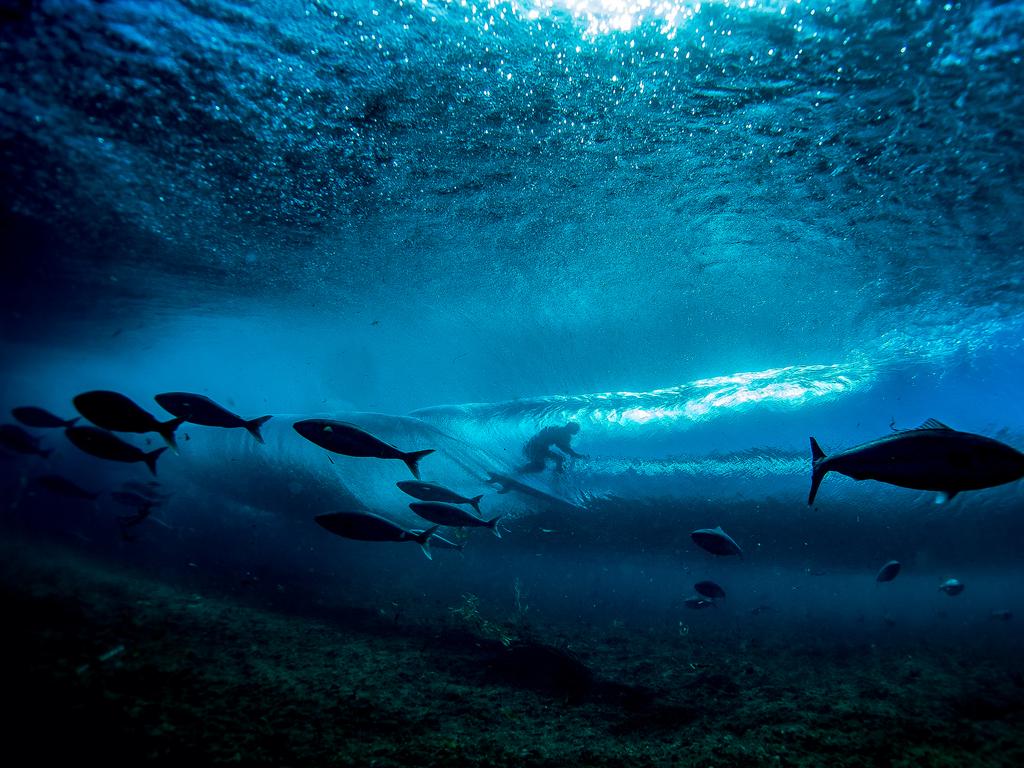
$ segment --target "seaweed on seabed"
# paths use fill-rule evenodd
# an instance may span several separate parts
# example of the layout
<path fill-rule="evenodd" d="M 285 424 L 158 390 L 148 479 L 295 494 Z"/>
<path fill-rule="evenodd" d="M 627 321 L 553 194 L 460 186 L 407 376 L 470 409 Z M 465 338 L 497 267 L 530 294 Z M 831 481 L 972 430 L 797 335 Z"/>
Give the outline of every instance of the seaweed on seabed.
<path fill-rule="evenodd" d="M 580 702 L 590 693 L 594 684 L 594 676 L 590 669 L 569 651 L 545 644 L 536 639 L 536 633 L 527 618 L 529 607 L 525 600 L 521 582 L 517 578 L 513 583 L 513 613 L 508 624 L 493 622 L 480 615 L 480 598 L 472 594 L 463 594 L 460 605 L 449 608 L 449 612 L 476 636 L 491 643 L 493 656 L 488 667 L 490 672 L 505 684 L 534 689 L 563 698 L 570 702 Z"/>
<path fill-rule="evenodd" d="M 464 593 L 458 606 L 449 607 L 449 613 L 463 624 L 471 633 L 488 640 L 498 640 L 504 647 L 509 647 L 516 639 L 510 627 L 489 620 L 483 617 L 480 612 L 480 598 L 472 593 Z"/>
<path fill-rule="evenodd" d="M 463 594 L 460 602 L 457 606 L 449 607 L 449 613 L 456 618 L 472 633 L 488 640 L 497 640 L 506 648 L 518 642 L 526 642 L 532 639 L 535 633 L 528 620 L 529 605 L 525 601 L 521 582 L 517 576 L 513 583 L 513 613 L 508 622 L 502 623 L 490 621 L 480 614 L 480 598 L 472 593 Z"/>

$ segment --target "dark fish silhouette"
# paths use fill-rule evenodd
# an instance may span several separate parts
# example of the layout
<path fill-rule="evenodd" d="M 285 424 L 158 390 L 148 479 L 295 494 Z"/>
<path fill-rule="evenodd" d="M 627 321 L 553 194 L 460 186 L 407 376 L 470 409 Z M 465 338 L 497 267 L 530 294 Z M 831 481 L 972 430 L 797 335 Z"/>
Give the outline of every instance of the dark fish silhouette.
<path fill-rule="evenodd" d="M 956 596 L 962 593 L 966 586 L 956 578 L 950 578 L 941 584 L 938 589 L 944 592 L 949 596 Z"/>
<path fill-rule="evenodd" d="M 244 428 L 260 443 L 264 442 L 259 428 L 273 416 L 269 415 L 247 420 L 227 410 L 209 398 L 198 394 L 173 392 L 156 395 L 154 399 L 165 410 L 189 423 L 205 426 L 227 428 Z"/>
<path fill-rule="evenodd" d="M 814 438 L 810 438 L 812 454 L 812 482 L 808 500 L 809 505 L 813 503 L 821 481 L 828 472 L 835 471 L 857 480 L 875 480 L 906 488 L 939 492 L 941 500 L 953 498 L 957 493 L 1001 485 L 1024 477 L 1024 454 L 1005 444 L 987 437 L 954 430 L 931 418 L 918 428 L 895 433 L 829 456 L 824 453 Z"/>
<path fill-rule="evenodd" d="M 692 531 L 691 538 L 696 544 L 710 553 L 721 556 L 736 555 L 742 555 L 742 551 L 738 544 L 719 526 L 713 529 L 700 529 Z"/>
<path fill-rule="evenodd" d="M 430 540 L 440 526 L 434 526 L 419 533 L 408 531 L 388 520 L 375 514 L 362 512 L 338 512 L 318 516 L 314 518 L 319 525 L 332 533 L 347 538 L 366 541 L 413 541 L 418 542 L 428 559 L 433 559 L 429 549 Z"/>
<path fill-rule="evenodd" d="M 423 501 L 434 501 L 455 504 L 468 504 L 472 506 L 478 515 L 480 515 L 479 503 L 482 498 L 482 494 L 469 499 L 436 483 L 420 481 L 400 481 L 396 483 L 398 488 L 408 495 Z"/>
<path fill-rule="evenodd" d="M 716 606 L 713 601 L 700 597 L 694 596 L 684 600 L 684 604 L 687 608 L 694 609 L 702 609 Z"/>
<path fill-rule="evenodd" d="M 694 585 L 694 588 L 697 593 L 707 598 L 714 599 L 724 599 L 726 596 L 724 589 L 716 583 L 708 580 L 699 582 Z"/>
<path fill-rule="evenodd" d="M 409 452 L 403 452 L 354 425 L 338 421 L 323 419 L 307 419 L 295 423 L 293 427 L 303 437 L 328 451 L 352 457 L 369 457 L 385 459 L 399 459 L 406 463 L 415 478 L 419 478 L 418 462 L 424 457 L 435 451 L 431 449 Z"/>
<path fill-rule="evenodd" d="M 39 444 L 39 440 L 18 425 L 4 424 L 0 426 L 0 445 L 12 451 L 27 455 L 36 455 L 45 458 L 52 454 L 52 449 L 42 449 Z"/>
<path fill-rule="evenodd" d="M 444 549 L 455 550 L 460 552 L 464 551 L 465 543 L 455 543 L 435 533 L 431 538 L 431 546 L 440 549 Z M 418 535 L 425 533 L 422 529 L 412 529 L 411 534 Z"/>
<path fill-rule="evenodd" d="M 1012 619 L 1013 615 L 1012 611 L 1003 609 L 1005 610 L 995 610 L 990 614 L 992 619 L 997 620 L 1004 621 L 1008 621 Z"/>
<path fill-rule="evenodd" d="M 71 443 L 84 452 L 99 458 L 127 463 L 144 462 L 155 476 L 157 472 L 156 461 L 167 448 L 160 448 L 150 452 L 146 452 L 124 441 L 107 431 L 94 427 L 77 427 L 73 426 L 65 429 L 65 433 Z"/>
<path fill-rule="evenodd" d="M 458 507 L 438 502 L 414 502 L 409 505 L 411 510 L 425 519 L 440 525 L 456 527 L 483 527 L 490 528 L 496 537 L 501 538 L 501 534 L 497 524 L 502 514 L 488 521 L 475 516 Z"/>
<path fill-rule="evenodd" d="M 884 564 L 877 574 L 876 579 L 877 582 L 889 582 L 896 578 L 901 569 L 901 564 L 897 561 L 893 560 Z"/>
<path fill-rule="evenodd" d="M 97 390 L 80 394 L 73 398 L 73 403 L 78 411 L 88 420 L 102 429 L 119 432 L 139 433 L 158 432 L 170 447 L 177 449 L 174 432 L 185 419 L 177 417 L 166 422 L 160 422 L 152 415 L 125 396 L 111 391 Z"/>
<path fill-rule="evenodd" d="M 70 498 L 94 501 L 102 494 L 99 492 L 90 492 L 68 479 L 59 475 L 50 474 L 40 476 L 35 479 L 35 484 L 44 489 L 55 494 Z"/>
<path fill-rule="evenodd" d="M 31 406 L 24 406 L 12 409 L 11 413 L 18 421 L 27 426 L 38 428 L 63 428 L 74 425 L 78 421 L 78 417 L 67 420 L 62 419 L 45 409 Z"/>

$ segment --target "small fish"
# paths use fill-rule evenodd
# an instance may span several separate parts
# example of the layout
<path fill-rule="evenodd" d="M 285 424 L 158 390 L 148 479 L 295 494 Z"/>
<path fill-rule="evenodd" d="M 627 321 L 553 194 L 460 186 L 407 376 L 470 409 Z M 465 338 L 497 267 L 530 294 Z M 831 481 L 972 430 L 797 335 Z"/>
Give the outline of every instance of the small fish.
<path fill-rule="evenodd" d="M 835 471 L 857 480 L 875 480 L 906 488 L 939 492 L 941 500 L 949 500 L 962 491 L 982 489 L 1012 482 L 1024 476 L 1024 454 L 1005 444 L 987 437 L 955 430 L 934 419 L 930 419 L 917 428 L 898 432 L 829 456 L 824 453 L 814 438 L 810 438 L 812 457 L 812 482 L 808 500 L 809 505 L 813 504 L 821 481 L 828 472 Z"/>
<path fill-rule="evenodd" d="M 438 529 L 436 525 L 418 534 L 406 530 L 386 519 L 375 514 L 362 512 L 339 512 L 316 516 L 314 519 L 316 523 L 330 532 L 346 538 L 367 541 L 415 541 L 420 545 L 424 554 L 428 559 L 432 559 L 429 547 L 430 541 Z"/>
<path fill-rule="evenodd" d="M 146 452 L 124 441 L 107 431 L 94 427 L 77 427 L 73 426 L 65 429 L 65 434 L 71 443 L 84 452 L 99 458 L 127 463 L 144 462 L 155 476 L 157 472 L 156 461 L 167 448 L 159 448 L 153 451 Z"/>
<path fill-rule="evenodd" d="M 700 547 L 713 554 L 721 556 L 736 555 L 742 556 L 742 550 L 736 542 L 719 526 L 713 529 L 698 529 L 691 532 L 691 538 Z"/>
<path fill-rule="evenodd" d="M 11 413 L 18 421 L 27 426 L 38 428 L 63 428 L 74 425 L 80 418 L 76 417 L 68 420 L 63 419 L 44 409 L 31 406 L 23 406 L 12 409 Z"/>
<path fill-rule="evenodd" d="M 956 596 L 962 593 L 966 586 L 956 578 L 950 578 L 941 584 L 938 589 L 944 592 L 949 596 Z"/>
<path fill-rule="evenodd" d="M 751 615 L 758 615 L 762 613 L 772 611 L 774 610 L 772 606 L 767 604 L 762 604 L 750 610 Z"/>
<path fill-rule="evenodd" d="M 177 417 L 166 422 L 160 422 L 153 416 L 124 395 L 113 391 L 95 390 L 76 395 L 72 401 L 78 411 L 93 424 L 103 429 L 118 432 L 141 433 L 158 432 L 171 448 L 177 449 L 174 433 L 184 419 Z"/>
<path fill-rule="evenodd" d="M 697 610 L 716 606 L 713 600 L 709 600 L 702 597 L 694 596 L 684 600 L 684 604 L 687 608 Z"/>
<path fill-rule="evenodd" d="M 878 572 L 876 576 L 876 581 L 881 583 L 893 581 L 901 570 L 901 562 L 893 560 L 884 564 Z"/>
<path fill-rule="evenodd" d="M 694 588 L 697 593 L 707 598 L 714 599 L 724 599 L 727 595 L 722 587 L 713 581 L 707 580 L 694 584 Z"/>
<path fill-rule="evenodd" d="M 409 505 L 410 509 L 419 516 L 436 524 L 455 527 L 483 527 L 490 528 L 496 537 L 501 538 L 501 534 L 497 524 L 502 514 L 488 521 L 479 518 L 458 507 L 437 502 L 414 502 Z"/>
<path fill-rule="evenodd" d="M 46 490 L 63 497 L 94 501 L 102 494 L 99 492 L 94 493 L 86 490 L 67 478 L 59 475 L 50 474 L 40 476 L 35 479 L 35 483 Z"/>
<path fill-rule="evenodd" d="M 423 501 L 434 501 L 455 504 L 468 504 L 472 506 L 479 517 L 480 513 L 479 503 L 483 495 L 467 498 L 436 483 L 419 481 L 399 481 L 395 485 L 406 494 Z"/>
<path fill-rule="evenodd" d="M 0 445 L 15 452 L 27 455 L 35 455 L 45 458 L 52 454 L 52 449 L 42 449 L 39 444 L 39 440 L 19 426 L 11 424 L 2 424 L 0 428 Z"/>
<path fill-rule="evenodd" d="M 273 416 L 269 415 L 247 420 L 227 410 L 209 398 L 198 394 L 173 392 L 156 395 L 154 399 L 165 410 L 189 423 L 205 426 L 227 428 L 245 428 L 260 444 L 265 443 L 259 430 L 261 426 Z"/>
<path fill-rule="evenodd" d="M 808 568 L 804 570 L 808 575 L 813 576 L 823 576 L 827 574 L 827 571 L 820 569 L 814 569 Z"/>
<path fill-rule="evenodd" d="M 386 459 L 399 459 L 406 463 L 415 478 L 419 479 L 418 463 L 422 458 L 434 452 L 434 448 L 410 452 L 403 452 L 354 425 L 338 421 L 323 419 L 307 419 L 295 423 L 293 427 L 302 436 L 325 450 L 352 457 L 368 457 Z"/>
<path fill-rule="evenodd" d="M 991 613 L 991 618 L 995 620 L 1005 621 L 1009 621 L 1013 616 L 1012 611 L 1003 609 L 1005 610 L 996 610 Z"/>

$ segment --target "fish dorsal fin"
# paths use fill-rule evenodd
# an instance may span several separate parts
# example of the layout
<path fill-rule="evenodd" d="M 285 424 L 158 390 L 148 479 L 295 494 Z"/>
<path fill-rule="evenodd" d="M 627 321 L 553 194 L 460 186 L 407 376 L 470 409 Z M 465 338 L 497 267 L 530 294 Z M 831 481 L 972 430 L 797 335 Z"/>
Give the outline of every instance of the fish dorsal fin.
<path fill-rule="evenodd" d="M 946 425 L 934 418 L 930 418 L 918 427 L 915 429 L 922 430 L 944 430 L 953 431 L 950 427 Z"/>

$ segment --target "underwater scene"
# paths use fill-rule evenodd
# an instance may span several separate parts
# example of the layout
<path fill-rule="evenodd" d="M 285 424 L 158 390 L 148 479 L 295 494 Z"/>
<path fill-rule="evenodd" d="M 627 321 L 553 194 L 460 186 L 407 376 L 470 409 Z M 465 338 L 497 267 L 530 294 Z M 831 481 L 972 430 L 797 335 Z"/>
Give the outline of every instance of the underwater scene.
<path fill-rule="evenodd" d="M 6 751 L 18 765 L 101 759 L 106 765 L 415 766 L 1024 766 L 1024 3 L 1019 0 L 3 0 L 0 4 L 0 604 L 3 618 Z"/>

